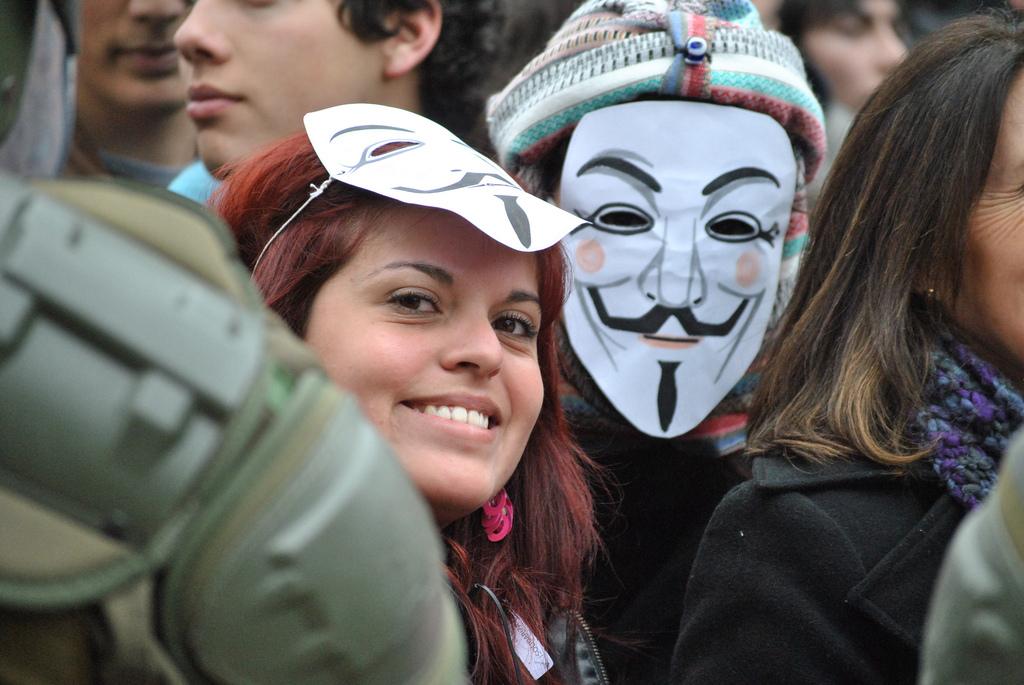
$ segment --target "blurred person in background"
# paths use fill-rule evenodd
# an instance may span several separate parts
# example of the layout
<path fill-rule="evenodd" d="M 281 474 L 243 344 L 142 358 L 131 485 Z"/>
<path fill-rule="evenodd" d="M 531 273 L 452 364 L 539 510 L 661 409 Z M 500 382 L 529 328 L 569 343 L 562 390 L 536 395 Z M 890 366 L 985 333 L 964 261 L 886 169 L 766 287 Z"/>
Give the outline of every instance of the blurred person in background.
<path fill-rule="evenodd" d="M 81 7 L 81 41 L 78 61 L 75 135 L 64 173 L 75 176 L 106 175 L 129 178 L 164 188 L 188 164 L 196 159 L 196 131 L 185 110 L 186 98 L 185 73 L 172 37 L 187 12 L 187 0 L 83 0 Z"/>
<path fill-rule="evenodd" d="M 813 203 L 828 172 L 831 162 L 855 116 L 886 76 L 906 55 L 906 45 L 900 7 L 896 0 L 783 0 L 778 8 L 778 30 L 792 38 L 804 57 L 809 79 L 824 107 L 828 150 L 824 169 L 808 192 Z"/>
<path fill-rule="evenodd" d="M 581 4 L 582 0 L 504 0 L 504 18 L 501 44 L 495 66 L 489 75 L 485 93 L 493 93 L 499 91 L 525 66 L 528 61 L 538 55 L 551 37 L 569 15 Z"/>
<path fill-rule="evenodd" d="M 915 41 L 940 28 L 947 23 L 961 17 L 987 9 L 1024 9 L 1024 0 L 904 0 L 903 7 L 911 39 Z"/>
<path fill-rule="evenodd" d="M 504 14 L 502 36 L 494 64 L 483 90 L 487 94 L 498 92 L 534 57 L 542 51 L 546 43 L 569 15 L 581 4 L 582 0 L 503 0 L 502 10 Z M 476 148 L 493 155 L 493 149 L 486 128 L 486 122 L 482 116 L 472 136 Z"/>
<path fill-rule="evenodd" d="M 778 11 L 781 4 L 782 0 L 751 0 L 760 13 L 762 22 L 766 28 L 773 30 L 778 30 Z"/>
<path fill-rule="evenodd" d="M 364 102 L 402 108 L 432 118 L 472 145 L 476 143 L 470 135 L 482 115 L 484 78 L 492 66 L 499 42 L 500 6 L 497 0 L 306 0 L 291 2 L 277 0 L 256 4 L 225 0 L 196 0 L 174 39 L 191 69 L 187 111 L 198 129 L 198 145 L 203 164 L 190 167 L 169 187 L 196 200 L 206 201 L 218 169 L 302 128 L 302 115 L 332 105 Z"/>

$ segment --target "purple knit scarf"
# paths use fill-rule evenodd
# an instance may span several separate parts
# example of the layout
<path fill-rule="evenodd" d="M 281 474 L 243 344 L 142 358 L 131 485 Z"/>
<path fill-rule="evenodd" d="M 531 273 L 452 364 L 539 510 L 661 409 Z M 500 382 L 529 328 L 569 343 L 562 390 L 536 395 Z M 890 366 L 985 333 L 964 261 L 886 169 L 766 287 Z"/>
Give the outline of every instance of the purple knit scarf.
<path fill-rule="evenodd" d="M 999 463 L 1010 437 L 1024 422 L 1024 402 L 1020 394 L 1006 378 L 991 365 L 978 357 L 965 345 L 944 335 L 932 353 L 932 368 L 925 390 L 925 406 L 916 414 L 913 433 L 936 447 L 931 458 L 933 467 L 952 497 L 970 511 L 978 506 L 995 485 Z"/>

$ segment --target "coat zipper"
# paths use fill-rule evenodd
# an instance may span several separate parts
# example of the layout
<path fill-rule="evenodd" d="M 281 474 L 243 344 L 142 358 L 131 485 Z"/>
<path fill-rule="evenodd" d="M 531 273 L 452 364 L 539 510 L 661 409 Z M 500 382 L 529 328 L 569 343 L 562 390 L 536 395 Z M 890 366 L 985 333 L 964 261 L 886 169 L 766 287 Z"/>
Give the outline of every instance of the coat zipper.
<path fill-rule="evenodd" d="M 573 611 L 579 626 L 581 627 L 587 643 L 593 656 L 593 660 L 596 667 L 601 685 L 609 685 L 608 676 L 599 651 L 597 647 L 596 641 L 589 626 L 582 615 L 579 611 Z"/>

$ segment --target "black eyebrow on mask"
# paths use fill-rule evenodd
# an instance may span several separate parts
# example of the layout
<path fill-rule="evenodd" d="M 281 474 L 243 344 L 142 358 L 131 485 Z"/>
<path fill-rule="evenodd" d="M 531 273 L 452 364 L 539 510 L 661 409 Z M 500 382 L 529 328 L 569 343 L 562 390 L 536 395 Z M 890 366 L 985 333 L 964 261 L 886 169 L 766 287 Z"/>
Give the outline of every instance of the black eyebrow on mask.
<path fill-rule="evenodd" d="M 331 142 L 338 137 L 347 133 L 365 130 L 385 130 L 398 131 L 408 133 L 413 133 L 413 131 L 408 129 L 397 127 L 381 125 L 361 125 L 340 130 L 336 132 L 331 136 L 330 141 Z"/>
<path fill-rule="evenodd" d="M 602 156 L 591 159 L 582 166 L 577 173 L 577 178 L 596 168 L 606 167 L 631 176 L 656 192 L 661 192 L 662 188 L 659 182 L 651 175 L 634 164 L 620 157 Z"/>
<path fill-rule="evenodd" d="M 400 262 L 392 262 L 376 270 L 369 275 L 372 277 L 385 270 L 393 270 L 405 268 L 413 268 L 423 273 L 437 281 L 447 285 L 454 284 L 454 278 L 450 272 L 438 266 L 423 262 L 402 261 Z"/>
<path fill-rule="evenodd" d="M 763 169 L 755 167 L 742 167 L 727 172 L 719 176 L 708 184 L 702 191 L 702 195 L 709 195 L 727 185 L 746 178 L 762 178 L 770 181 L 777 187 L 781 187 L 780 183 L 774 175 Z"/>

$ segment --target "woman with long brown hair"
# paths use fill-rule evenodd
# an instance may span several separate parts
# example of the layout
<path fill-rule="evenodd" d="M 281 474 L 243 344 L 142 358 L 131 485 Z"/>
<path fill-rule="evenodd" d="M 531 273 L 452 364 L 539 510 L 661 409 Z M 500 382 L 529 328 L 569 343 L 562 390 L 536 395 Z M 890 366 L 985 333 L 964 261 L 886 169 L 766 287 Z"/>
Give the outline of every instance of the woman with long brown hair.
<path fill-rule="evenodd" d="M 752 481 L 735 488 L 718 507 L 706 532 L 687 591 L 681 637 L 674 655 L 674 682 L 895 683 L 915 683 L 922 625 L 942 554 L 961 518 L 989 494 L 1008 437 L 1024 419 L 1021 391 L 1024 372 L 1024 162 L 1024 28 L 1016 15 L 985 15 L 959 21 L 919 43 L 859 114 L 828 178 L 812 221 L 809 250 L 755 400 L 750 449 L 755 456 Z"/>
<path fill-rule="evenodd" d="M 242 256 L 269 305 L 318 353 L 330 377 L 357 396 L 365 413 L 391 445 L 432 510 L 447 547 L 450 584 L 461 605 L 472 648 L 471 680 L 480 684 L 573 683 L 570 671 L 549 668 L 547 656 L 558 651 L 549 638 L 553 625 L 577 626 L 582 595 L 581 570 L 597 545 L 588 482 L 590 463 L 570 439 L 555 390 L 558 376 L 554 330 L 566 292 L 566 265 L 557 240 L 580 221 L 521 192 L 498 168 L 436 125 L 410 113 L 372 105 L 349 105 L 307 115 L 307 134 L 296 134 L 233 168 L 213 203 L 237 235 Z M 331 164 L 343 158 L 355 160 L 341 172 Z M 310 126 L 311 117 L 320 117 L 322 137 Z"/>

